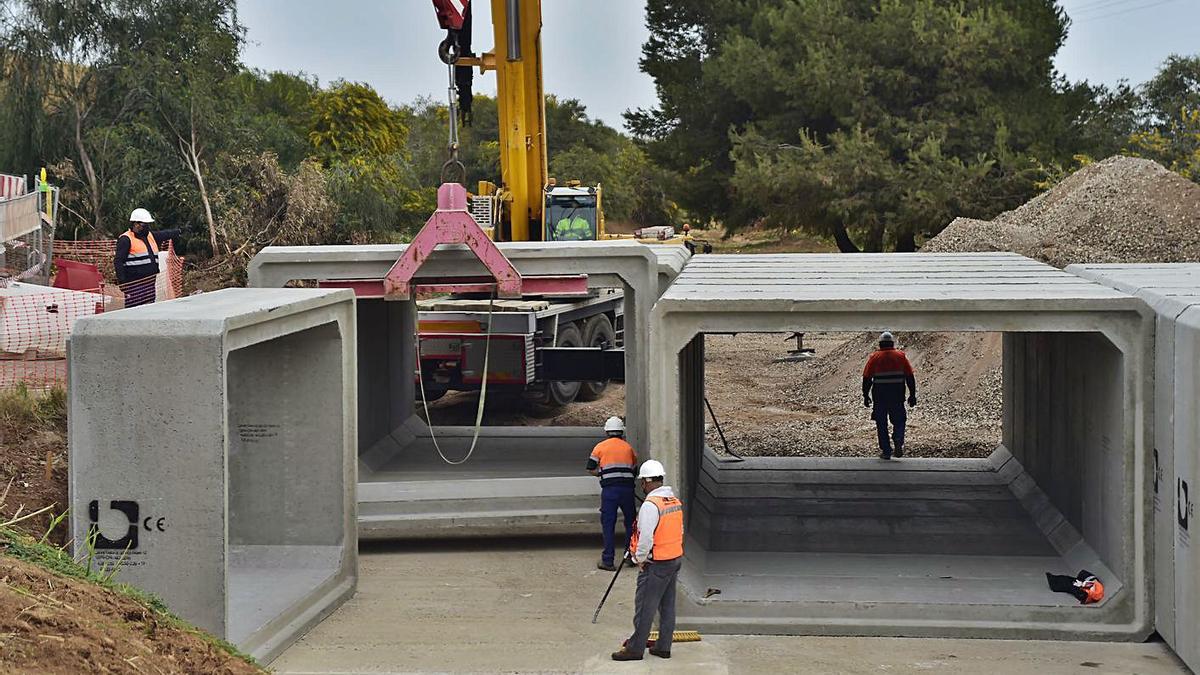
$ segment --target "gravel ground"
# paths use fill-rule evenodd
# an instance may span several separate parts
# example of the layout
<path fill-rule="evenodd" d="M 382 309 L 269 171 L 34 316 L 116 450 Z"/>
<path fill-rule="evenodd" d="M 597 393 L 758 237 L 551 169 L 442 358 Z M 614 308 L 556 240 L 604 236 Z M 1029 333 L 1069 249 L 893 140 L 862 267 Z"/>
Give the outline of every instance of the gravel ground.
<path fill-rule="evenodd" d="M 805 335 L 805 345 L 817 349 L 816 358 L 798 362 L 779 362 L 787 353 L 781 335 L 707 336 L 706 343 L 708 395 L 732 451 L 745 456 L 873 456 L 878 453 L 875 426 L 861 399 L 861 372 L 867 357 L 876 347 L 877 334 L 813 333 Z M 919 457 L 987 457 L 1000 442 L 1001 404 L 1000 334 L 902 333 L 896 336 L 917 372 L 919 405 L 909 412 L 907 453 Z M 722 442 L 711 418 L 707 435 L 711 448 L 722 449 Z"/>

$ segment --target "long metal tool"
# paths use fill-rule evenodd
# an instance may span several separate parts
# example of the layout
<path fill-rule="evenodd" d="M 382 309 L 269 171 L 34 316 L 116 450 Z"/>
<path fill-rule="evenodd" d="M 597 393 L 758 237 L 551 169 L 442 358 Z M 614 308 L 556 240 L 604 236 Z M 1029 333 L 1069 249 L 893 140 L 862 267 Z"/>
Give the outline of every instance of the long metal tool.
<path fill-rule="evenodd" d="M 599 604 L 594 614 L 592 621 L 593 624 L 597 623 L 599 614 L 611 591 L 623 567 L 625 567 L 625 562 L 629 557 L 629 553 L 627 550 L 624 556 L 617 564 L 617 568 L 610 583 Z"/>

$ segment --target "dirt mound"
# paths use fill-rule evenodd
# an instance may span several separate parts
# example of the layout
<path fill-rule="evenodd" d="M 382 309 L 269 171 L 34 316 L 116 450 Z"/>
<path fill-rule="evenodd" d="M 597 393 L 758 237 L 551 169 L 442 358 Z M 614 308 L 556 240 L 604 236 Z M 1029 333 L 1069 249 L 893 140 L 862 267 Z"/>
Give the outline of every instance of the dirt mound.
<path fill-rule="evenodd" d="M 154 601 L 134 599 L 130 590 L 107 587 L 77 577 L 83 573 L 65 554 L 27 541 L 17 535 L 0 533 L 0 671 L 7 673 L 194 673 L 247 674 L 264 672 L 215 643 L 212 638 L 179 622 Z M 66 571 L 66 575 L 50 571 L 49 567 Z"/>
<path fill-rule="evenodd" d="M 926 252 L 1011 251 L 1061 267 L 1075 263 L 1138 262 L 1183 262 L 1200 260 L 1200 186 L 1150 160 L 1116 156 L 1082 168 L 1051 190 L 989 222 L 959 218 L 921 249 Z"/>
<path fill-rule="evenodd" d="M 873 456 L 878 453 L 874 424 L 861 400 L 861 372 L 867 357 L 876 348 L 877 334 L 814 333 L 805 335 L 805 345 L 817 349 L 817 358 L 798 362 L 783 361 L 787 348 L 777 335 L 710 336 L 706 338 L 706 368 L 707 392 L 733 452 L 746 455 L 779 456 Z M 1000 338 L 997 334 L 915 333 L 896 335 L 917 372 L 920 405 L 909 413 L 907 451 L 919 457 L 987 457 L 1000 441 L 1001 387 L 1000 362 Z M 710 424 L 707 441 L 715 450 L 723 448 L 717 429 Z"/>

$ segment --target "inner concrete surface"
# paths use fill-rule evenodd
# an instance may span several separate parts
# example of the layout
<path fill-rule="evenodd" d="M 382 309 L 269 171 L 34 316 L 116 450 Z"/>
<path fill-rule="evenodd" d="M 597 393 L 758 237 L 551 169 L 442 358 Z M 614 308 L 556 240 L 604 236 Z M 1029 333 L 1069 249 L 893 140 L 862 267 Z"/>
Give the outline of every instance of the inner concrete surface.
<path fill-rule="evenodd" d="M 932 673 L 976 674 L 1139 673 L 1150 675 L 1187 672 L 1161 641 L 1144 644 L 984 640 L 751 636 L 703 634 L 700 642 L 675 644 L 670 661 L 648 656 L 643 662 L 615 663 L 608 656 L 631 631 L 635 574 L 623 570 L 595 626 L 590 618 L 613 575 L 595 570 L 595 540 L 586 537 L 530 540 L 507 539 L 405 544 L 364 543 L 360 559 L 362 575 L 357 595 L 271 665 L 280 675 L 435 672 L 653 673 Z"/>
<path fill-rule="evenodd" d="M 356 423 L 355 327 L 352 295 L 349 291 L 229 289 L 79 320 L 70 342 L 69 471 L 74 550 L 87 551 L 89 534 L 96 531 L 95 562 L 116 567 L 120 580 L 161 597 L 177 614 L 267 662 L 353 593 L 357 577 L 357 531 L 354 518 Z M 110 404 L 118 391 L 121 406 Z"/>
<path fill-rule="evenodd" d="M 1148 514 L 1153 322 L 1143 303 L 1131 296 L 1013 254 L 719 256 L 693 259 L 656 305 L 653 318 L 652 445 L 690 507 L 680 615 L 687 624 L 710 632 L 1142 640 L 1151 632 Z M 739 462 L 722 461 L 704 447 L 704 332 L 871 331 L 1004 332 L 1004 443 L 988 461 L 761 458 Z M 1047 588 L 1044 573 L 1072 574 L 1086 568 L 1102 577 L 1108 591 L 1102 603 L 1086 607 Z"/>
<path fill-rule="evenodd" d="M 429 427 L 414 414 L 416 309 L 414 303 L 360 298 L 357 303 L 359 396 L 359 519 L 361 536 L 368 539 L 460 536 L 482 534 L 563 533 L 591 531 L 595 524 L 599 489 L 597 481 L 583 472 L 588 454 L 604 434 L 597 428 L 483 428 L 471 459 L 460 465 L 450 465 L 437 454 L 434 437 L 450 461 L 465 458 L 475 435 L 472 427 Z M 587 274 L 590 289 L 621 289 L 624 293 L 627 425 L 629 440 L 640 448 L 648 437 L 646 422 L 646 349 L 649 342 L 649 314 L 653 302 L 690 259 L 684 248 L 615 241 L 563 243 L 548 247 L 538 243 L 506 243 L 499 246 L 522 275 Z M 407 246 L 365 246 L 270 247 L 259 253 L 250 265 L 250 286 L 278 287 L 297 281 L 382 279 Z M 484 268 L 464 246 L 442 246 L 422 266 L 421 278 L 449 279 L 485 274 Z"/>
<path fill-rule="evenodd" d="M 1200 264 L 1072 265 L 1067 271 L 1141 297 L 1156 313 L 1155 358 L 1155 424 L 1153 494 L 1155 567 L 1155 621 L 1157 630 L 1193 669 L 1200 669 L 1200 628 L 1196 627 L 1200 605 L 1200 558 L 1194 553 L 1190 535 L 1195 498 L 1193 491 L 1200 482 L 1197 454 L 1200 450 L 1200 405 L 1196 394 L 1200 383 Z"/>

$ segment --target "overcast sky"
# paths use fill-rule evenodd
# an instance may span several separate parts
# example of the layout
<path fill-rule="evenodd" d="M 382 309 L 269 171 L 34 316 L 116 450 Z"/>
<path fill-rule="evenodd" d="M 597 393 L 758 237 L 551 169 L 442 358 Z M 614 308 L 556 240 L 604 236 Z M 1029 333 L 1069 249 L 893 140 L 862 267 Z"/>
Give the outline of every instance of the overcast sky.
<path fill-rule="evenodd" d="M 350 3 L 331 3 L 326 0 L 239 0 L 240 19 L 248 28 L 249 41 L 244 58 L 249 67 L 307 73 L 327 82 L 340 78 L 368 82 L 394 103 L 404 103 L 423 95 L 445 99 L 446 71 L 435 54 L 442 37 L 430 0 L 360 0 Z M 654 106 L 656 98 L 652 81 L 637 68 L 646 34 L 643 3 L 636 0 L 544 0 L 543 7 L 546 92 L 583 101 L 592 116 L 619 127 L 625 109 Z M 1200 54 L 1200 0 L 1062 0 L 1074 23 L 1056 64 L 1069 79 L 1111 84 L 1125 78 L 1137 84 L 1151 77 L 1169 53 Z M 491 49 L 490 1 L 476 0 L 475 50 Z M 476 77 L 477 92 L 495 94 L 494 76 Z"/>

